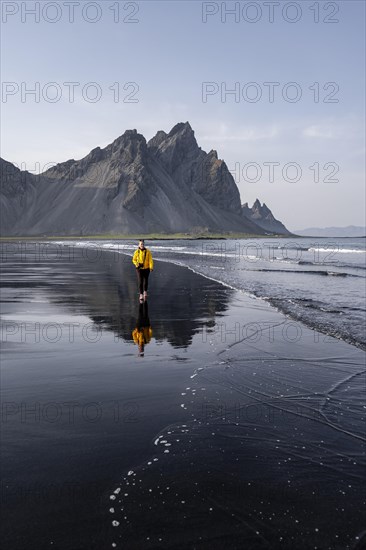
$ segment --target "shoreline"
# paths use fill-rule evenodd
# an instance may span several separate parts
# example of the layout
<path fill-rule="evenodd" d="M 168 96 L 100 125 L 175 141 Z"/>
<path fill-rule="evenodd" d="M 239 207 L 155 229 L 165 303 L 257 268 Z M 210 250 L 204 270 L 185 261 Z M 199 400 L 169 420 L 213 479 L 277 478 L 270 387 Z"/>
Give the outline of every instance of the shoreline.
<path fill-rule="evenodd" d="M 96 240 L 137 240 L 140 238 L 147 240 L 226 240 L 234 239 L 285 238 L 307 238 L 309 237 L 299 236 L 295 234 L 285 235 L 279 234 L 263 235 L 239 233 L 227 234 L 209 234 L 195 235 L 179 233 L 171 234 L 172 235 L 154 233 L 150 234 L 117 235 L 113 234 L 97 235 L 81 235 L 39 236 L 0 236 L 0 241 L 10 241 L 17 240 L 21 241 L 25 240 L 42 241 L 77 240 L 86 240 L 91 239 Z"/>
<path fill-rule="evenodd" d="M 276 298 L 258 296 L 253 293 L 244 290 L 231 285 L 218 279 L 197 271 L 189 265 L 185 265 L 170 259 L 161 259 L 159 258 L 155 261 L 161 261 L 173 264 L 179 267 L 184 267 L 196 274 L 221 285 L 234 291 L 242 294 L 250 299 L 257 300 L 266 304 L 274 310 L 282 315 L 287 319 L 290 319 L 301 324 L 305 327 L 327 337 L 333 338 L 340 341 L 357 348 L 366 353 L 366 344 L 352 338 L 352 336 L 345 337 L 332 330 L 325 331 L 322 327 L 314 324 L 300 316 L 296 316 L 294 313 L 284 311 L 286 310 L 276 303 Z M 130 257 L 126 252 L 122 251 L 120 253 L 128 257 Z M 107 249 L 106 248 L 105 252 L 113 252 Z"/>
<path fill-rule="evenodd" d="M 185 267 L 194 273 L 240 293 L 252 299 L 256 299 L 270 307 L 281 314 L 286 318 L 301 324 L 311 330 L 314 330 L 327 337 L 335 338 L 337 340 L 353 346 L 362 351 L 366 351 L 366 343 L 353 338 L 351 334 L 344 335 L 328 327 L 325 330 L 321 324 L 317 324 L 301 316 L 301 314 L 296 315 L 295 313 L 287 311 L 285 306 L 281 307 L 275 297 L 261 296 L 232 285 L 223 281 L 218 278 L 212 277 L 194 269 L 193 267 L 181 263 L 172 259 L 162 258 L 157 258 L 157 261 L 163 261 L 181 267 Z M 63 241 L 62 246 L 68 247 L 69 240 L 83 240 L 79 238 L 68 237 L 63 239 L 56 238 L 47 239 L 49 243 Z M 45 239 L 22 239 L 14 238 L 13 241 L 6 239 L 2 242 L 14 242 L 17 241 L 22 242 L 24 241 L 29 242 L 42 243 Z M 201 238 L 182 239 L 178 237 L 175 239 L 168 239 L 154 238 L 150 240 L 201 240 Z M 104 242 L 107 238 L 101 238 L 99 239 L 93 238 L 94 241 Z M 122 250 L 118 252 L 127 257 L 131 256 L 126 252 Z M 114 252 L 106 247 L 103 252 L 112 253 Z M 124 239 L 114 239 L 117 240 L 131 240 L 127 237 Z M 85 240 L 93 237 L 84 237 Z"/>
<path fill-rule="evenodd" d="M 266 304 L 285 317 L 301 324 L 311 330 L 318 332 L 326 337 L 333 338 L 355 347 L 365 352 L 366 352 L 366 344 L 362 343 L 357 340 L 353 340 L 351 336 L 347 339 L 341 335 L 339 335 L 335 332 L 326 332 L 320 327 L 312 324 L 301 317 L 297 317 L 292 313 L 288 313 L 280 306 L 276 304 L 276 298 L 258 296 L 254 294 L 231 285 L 220 280 L 201 273 L 188 266 L 183 266 L 171 260 L 159 260 L 169 262 L 181 267 L 186 267 L 195 273 L 224 286 L 225 287 L 241 293 L 249 299 L 258 300 Z M 126 253 L 122 252 L 120 253 L 124 254 Z"/>

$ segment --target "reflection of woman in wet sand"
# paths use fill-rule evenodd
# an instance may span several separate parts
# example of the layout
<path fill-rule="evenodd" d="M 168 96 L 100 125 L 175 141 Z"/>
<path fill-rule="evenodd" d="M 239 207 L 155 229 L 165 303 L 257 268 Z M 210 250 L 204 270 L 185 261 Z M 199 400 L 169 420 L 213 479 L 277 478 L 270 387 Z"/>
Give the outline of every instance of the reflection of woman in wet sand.
<path fill-rule="evenodd" d="M 150 342 L 152 335 L 152 331 L 148 314 L 148 302 L 144 302 L 139 305 L 139 314 L 136 326 L 132 333 L 133 341 L 138 345 L 139 351 L 139 356 L 144 357 L 144 346 Z"/>

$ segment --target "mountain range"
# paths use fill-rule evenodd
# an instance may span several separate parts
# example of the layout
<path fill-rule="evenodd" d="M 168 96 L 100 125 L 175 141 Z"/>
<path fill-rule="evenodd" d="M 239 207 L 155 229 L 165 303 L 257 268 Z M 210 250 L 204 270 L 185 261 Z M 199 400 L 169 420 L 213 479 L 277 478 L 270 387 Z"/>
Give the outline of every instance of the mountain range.
<path fill-rule="evenodd" d="M 308 228 L 301 230 L 296 230 L 294 233 L 301 236 L 322 237 L 362 237 L 366 236 L 366 226 L 352 226 L 340 227 L 328 227 L 322 228 L 316 227 Z"/>
<path fill-rule="evenodd" d="M 103 149 L 97 147 L 81 160 L 71 159 L 55 165 L 39 175 L 19 170 L 15 165 L 0 158 L 1 187 L 0 200 L 1 217 L 0 228 L 1 236 L 89 235 L 116 234 L 183 233 L 238 233 L 291 235 L 285 226 L 275 218 L 268 207 L 257 199 L 251 209 L 247 203 L 241 205 L 239 190 L 225 162 L 219 159 L 215 149 L 207 153 L 198 146 L 191 125 L 187 122 L 176 124 L 168 134 L 160 130 L 149 142 L 135 130 L 128 130 Z"/>

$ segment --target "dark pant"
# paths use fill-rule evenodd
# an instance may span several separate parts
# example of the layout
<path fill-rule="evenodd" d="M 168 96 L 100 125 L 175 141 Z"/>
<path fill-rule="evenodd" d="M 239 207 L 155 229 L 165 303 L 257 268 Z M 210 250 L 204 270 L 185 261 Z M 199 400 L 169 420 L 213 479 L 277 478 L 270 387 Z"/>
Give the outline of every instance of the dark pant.
<path fill-rule="evenodd" d="M 136 270 L 138 279 L 139 287 L 139 291 L 141 295 L 143 292 L 148 290 L 148 280 L 150 272 L 149 268 L 145 269 L 138 269 Z"/>
<path fill-rule="evenodd" d="M 139 304 L 139 310 L 138 319 L 136 324 L 136 328 L 140 331 L 144 329 L 145 328 L 149 328 L 150 326 L 150 322 L 148 312 L 148 302 L 144 302 Z"/>

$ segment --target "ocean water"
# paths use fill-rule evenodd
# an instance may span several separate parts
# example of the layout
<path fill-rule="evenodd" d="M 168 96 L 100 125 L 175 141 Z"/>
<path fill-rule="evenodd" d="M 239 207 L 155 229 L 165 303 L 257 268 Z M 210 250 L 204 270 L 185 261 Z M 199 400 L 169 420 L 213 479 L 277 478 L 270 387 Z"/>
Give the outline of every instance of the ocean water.
<path fill-rule="evenodd" d="M 194 271 L 259 299 L 265 300 L 289 317 L 321 332 L 344 340 L 366 350 L 365 311 L 366 267 L 366 239 L 362 237 L 358 238 L 313 238 L 230 240 L 156 240 L 145 243 L 151 250 L 155 259 L 186 266 Z M 98 249 L 109 249 L 117 253 L 132 255 L 136 245 L 135 241 L 76 241 L 67 242 L 67 245 L 94 250 L 85 254 L 97 254 Z M 62 240 L 55 245 L 63 246 Z"/>

